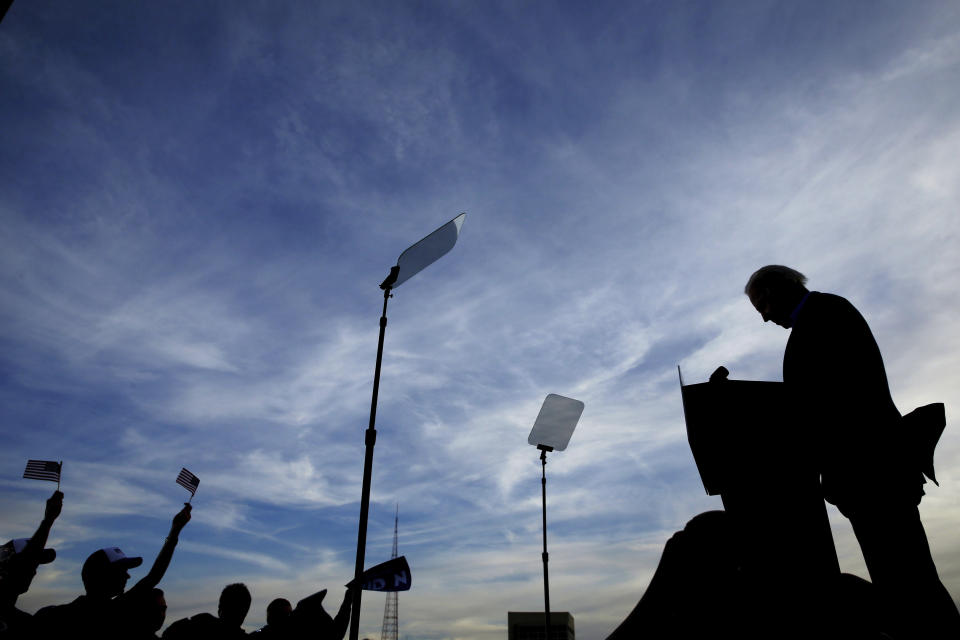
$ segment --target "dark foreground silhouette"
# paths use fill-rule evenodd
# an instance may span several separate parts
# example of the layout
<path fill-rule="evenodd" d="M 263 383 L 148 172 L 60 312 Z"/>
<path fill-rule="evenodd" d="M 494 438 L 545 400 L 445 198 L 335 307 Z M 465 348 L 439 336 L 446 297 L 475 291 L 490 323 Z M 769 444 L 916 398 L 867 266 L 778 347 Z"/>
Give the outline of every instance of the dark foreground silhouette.
<path fill-rule="evenodd" d="M 851 522 L 884 612 L 886 629 L 898 638 L 960 638 L 960 614 L 938 576 L 917 507 L 923 495 L 924 472 L 934 481 L 933 450 L 943 426 L 943 405 L 931 405 L 915 412 L 905 421 L 892 400 L 880 349 L 865 319 L 850 302 L 839 296 L 807 290 L 804 274 L 780 265 L 769 265 L 754 272 L 744 290 L 762 317 L 792 331 L 783 358 L 783 377 L 787 401 L 780 413 L 791 412 L 796 431 L 809 443 L 810 458 L 820 478 L 823 498 L 835 505 Z"/>
<path fill-rule="evenodd" d="M 791 600 L 778 580 L 773 583 L 756 580 L 743 570 L 739 557 L 735 529 L 726 511 L 708 511 L 693 518 L 666 543 L 660 562 L 642 598 L 621 625 L 609 636 L 608 640 L 703 638 L 797 638 L 882 639 L 876 590 L 871 583 L 852 575 L 839 573 L 824 582 L 818 598 L 819 608 L 804 607 Z"/>
<path fill-rule="evenodd" d="M 52 525 L 62 510 L 63 494 L 58 490 L 47 500 L 43 518 L 32 538 L 12 540 L 0 547 L 0 638 L 30 637 L 34 628 L 33 617 L 15 606 L 19 596 L 28 591 L 39 565 L 52 563 L 56 556 L 55 550 L 45 548 Z"/>
<path fill-rule="evenodd" d="M 106 547 L 93 552 L 84 563 L 81 575 L 86 592 L 69 603 L 43 607 L 34 616 L 15 607 L 18 596 L 27 592 L 39 566 L 53 562 L 57 552 L 44 547 L 52 526 L 62 509 L 64 494 L 57 490 L 47 501 L 42 521 L 31 538 L 11 540 L 0 547 L 0 640 L 87 637 L 109 640 L 155 640 L 165 621 L 167 605 L 164 592 L 157 587 L 170 564 L 180 533 L 191 518 L 191 505 L 187 504 L 174 516 L 169 533 L 149 572 L 130 589 L 125 588 L 130 572 L 142 564 L 143 558 L 128 556 L 118 547 Z M 324 610 L 322 602 L 327 592 L 322 590 L 299 601 L 294 609 L 286 599 L 276 599 L 268 608 L 268 625 L 254 634 L 265 639 L 310 638 L 314 640 L 343 640 L 349 621 L 352 590 L 349 586 L 335 618 Z M 202 613 L 171 623 L 162 638 L 177 640 L 215 640 L 247 636 L 242 626 L 251 605 L 251 594 L 245 585 L 235 582 L 221 592 L 217 614 Z"/>
<path fill-rule="evenodd" d="M 844 297 L 807 290 L 802 273 L 772 264 L 753 273 L 744 291 L 763 319 L 791 330 L 783 361 L 783 383 L 727 380 L 727 370 L 721 366 L 707 383 L 681 386 L 689 442 L 707 492 L 721 497 L 725 510 L 697 515 L 667 543 L 659 566 L 639 604 L 609 638 L 674 638 L 727 636 L 754 638 L 894 638 L 898 640 L 960 638 L 960 614 L 938 576 L 917 507 L 923 494 L 924 474 L 934 481 L 933 450 L 945 423 L 943 404 L 928 405 L 902 417 L 892 400 L 879 348 L 863 316 Z M 852 524 L 873 583 L 841 573 L 823 499 L 837 506 Z"/>
<path fill-rule="evenodd" d="M 291 608 L 289 601 L 281 598 L 273 600 L 267 608 L 267 625 L 261 629 L 249 634 L 265 640 L 310 638 L 314 640 L 342 640 L 349 624 L 352 592 L 347 590 L 336 617 L 332 618 L 325 610 L 321 603 L 328 592 L 324 589 L 299 601 L 295 608 Z M 202 613 L 173 622 L 162 635 L 163 640 L 225 640 L 248 635 L 242 630 L 241 626 L 249 610 L 251 599 L 249 591 L 245 585 L 237 583 L 226 586 L 220 596 L 217 615 Z"/>
<path fill-rule="evenodd" d="M 141 636 L 148 632 L 149 622 L 142 617 L 147 603 L 158 600 L 154 590 L 162 579 L 170 563 L 181 531 L 191 518 L 191 506 L 187 504 L 173 518 L 170 531 L 148 574 L 137 582 L 130 590 L 124 590 L 130 577 L 129 570 L 140 566 L 144 560 L 140 557 L 128 557 L 117 547 L 108 547 L 97 550 L 85 560 L 81 573 L 85 594 L 66 604 L 45 607 L 36 612 L 34 621 L 35 627 L 41 637 L 68 637 L 76 634 L 78 629 L 90 629 L 100 638 L 115 638 Z"/>

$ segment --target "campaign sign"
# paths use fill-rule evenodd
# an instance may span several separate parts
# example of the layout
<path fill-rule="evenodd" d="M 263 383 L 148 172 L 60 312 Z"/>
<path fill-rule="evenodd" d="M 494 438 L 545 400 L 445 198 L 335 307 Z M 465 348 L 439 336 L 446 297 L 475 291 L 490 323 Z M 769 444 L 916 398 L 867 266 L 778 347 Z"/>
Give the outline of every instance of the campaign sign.
<path fill-rule="evenodd" d="M 386 592 L 405 591 L 411 588 L 412 581 L 410 569 L 405 556 L 400 556 L 368 569 L 359 578 L 360 589 L 364 590 Z M 352 587 L 356 584 L 357 580 L 350 582 L 347 586 Z"/>

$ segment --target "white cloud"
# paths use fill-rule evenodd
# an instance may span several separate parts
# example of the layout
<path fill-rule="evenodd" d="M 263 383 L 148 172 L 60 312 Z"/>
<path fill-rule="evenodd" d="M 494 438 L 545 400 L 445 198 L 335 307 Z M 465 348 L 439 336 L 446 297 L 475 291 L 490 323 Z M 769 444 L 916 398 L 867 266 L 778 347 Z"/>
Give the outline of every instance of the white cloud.
<path fill-rule="evenodd" d="M 226 581 L 247 580 L 255 591 L 254 626 L 273 593 L 295 599 L 328 585 L 333 610 L 352 571 L 355 524 L 381 299 L 377 285 L 400 250 L 465 207 L 469 215 L 456 250 L 399 290 L 390 303 L 381 381 L 368 558 L 389 549 L 392 505 L 401 502 L 401 552 L 409 551 L 416 587 L 401 597 L 401 635 L 428 638 L 503 638 L 507 609 L 538 609 L 541 602 L 539 460 L 525 440 L 546 392 L 578 397 L 588 405 L 568 451 L 550 455 L 547 467 L 552 581 L 558 608 L 573 611 L 581 638 L 605 638 L 639 598 L 669 534 L 719 501 L 704 495 L 686 442 L 675 365 L 689 382 L 703 381 L 721 363 L 738 379 L 778 379 L 786 332 L 761 322 L 741 292 L 749 272 L 766 262 L 788 263 L 806 272 L 815 288 L 846 295 L 865 313 L 882 347 L 900 409 L 944 400 L 951 422 L 960 403 L 956 366 L 958 196 L 956 88 L 943 80 L 957 66 L 957 40 L 927 24 L 940 9 L 930 4 L 881 56 L 865 23 L 840 41 L 810 43 L 799 28 L 771 53 L 759 29 L 777 16 L 718 14 L 695 38 L 683 9 L 619 9 L 574 22 L 566 7 L 547 16 L 510 3 L 501 7 L 427 9 L 428 21 L 400 6 L 359 12 L 345 6 L 238 8 L 228 17 L 202 13 L 218 30 L 204 44 L 173 41 L 162 63 L 144 65 L 144 51 L 104 48 L 95 60 L 63 39 L 7 17 L 0 47 L 23 63 L 0 77 L 34 112 L 8 104 L 11 138 L 1 159 L 12 177 L 0 203 L 0 321 L 5 333 L 2 391 L 8 466 L 63 451 L 67 505 L 52 534 L 62 558 L 40 576 L 27 608 L 78 592 L 77 569 L 94 541 L 118 540 L 148 557 L 186 493 L 172 482 L 181 465 L 202 477 L 193 517 L 166 581 L 172 618 L 211 609 Z M 960 438 L 948 427 L 936 456 L 943 488 L 931 488 L 921 507 L 941 573 L 953 593 L 960 592 L 960 559 L 950 533 L 960 510 L 948 495 L 960 464 Z M 12 530 L 30 533 L 41 504 L 9 481 L 0 508 Z M 832 511 L 842 566 L 865 575 L 849 526 Z M 362 634 L 377 633 L 380 598 L 365 599 Z M 871 19 L 900 24 L 901 15 L 880 12 Z M 167 63 L 191 72 L 164 76 Z M 620 31 L 635 17 L 643 29 Z"/>

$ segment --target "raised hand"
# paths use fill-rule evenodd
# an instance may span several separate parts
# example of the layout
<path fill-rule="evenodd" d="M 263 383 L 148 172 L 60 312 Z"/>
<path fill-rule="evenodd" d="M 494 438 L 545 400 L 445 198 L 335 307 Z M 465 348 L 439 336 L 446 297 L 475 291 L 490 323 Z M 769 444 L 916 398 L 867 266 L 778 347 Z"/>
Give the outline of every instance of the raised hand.
<path fill-rule="evenodd" d="M 191 518 L 191 513 L 192 507 L 189 503 L 185 503 L 183 509 L 174 516 L 171 530 L 172 534 L 176 536 L 189 521 Z"/>
<path fill-rule="evenodd" d="M 44 519 L 51 523 L 60 515 L 62 508 L 64 494 L 57 489 L 46 502 Z"/>

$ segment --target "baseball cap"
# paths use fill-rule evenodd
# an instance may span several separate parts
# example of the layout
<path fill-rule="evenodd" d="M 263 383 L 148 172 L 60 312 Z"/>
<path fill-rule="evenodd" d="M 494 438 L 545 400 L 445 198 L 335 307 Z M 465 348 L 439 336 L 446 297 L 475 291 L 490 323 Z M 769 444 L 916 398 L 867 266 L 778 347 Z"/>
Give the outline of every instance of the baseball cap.
<path fill-rule="evenodd" d="M 4 544 L 0 548 L 0 562 L 6 562 L 19 556 L 26 548 L 31 538 L 21 538 L 11 540 Z M 40 550 L 36 558 L 37 564 L 45 564 L 53 562 L 56 557 L 56 551 L 50 547 Z"/>
<path fill-rule="evenodd" d="M 119 568 L 125 570 L 139 566 L 143 562 L 142 557 L 127 557 L 119 547 L 106 547 L 98 550 L 91 554 L 84 563 L 82 570 L 82 578 L 85 582 L 90 578 L 104 573 L 109 570 Z"/>

